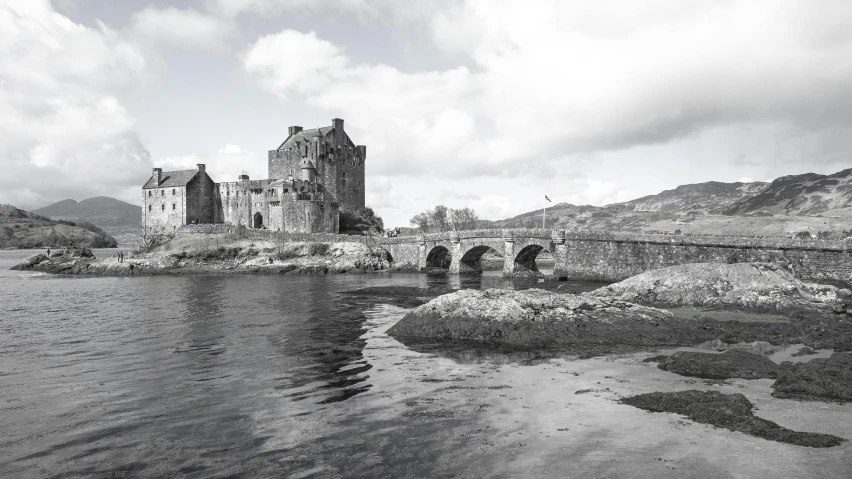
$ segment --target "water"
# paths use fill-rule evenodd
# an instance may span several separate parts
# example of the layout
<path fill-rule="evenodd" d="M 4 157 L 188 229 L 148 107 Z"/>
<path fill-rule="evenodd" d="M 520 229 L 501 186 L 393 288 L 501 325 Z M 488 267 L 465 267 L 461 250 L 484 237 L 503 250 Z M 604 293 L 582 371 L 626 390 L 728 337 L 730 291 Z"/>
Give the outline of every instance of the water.
<path fill-rule="evenodd" d="M 492 272 L 478 278 L 395 274 L 320 276 L 185 276 L 70 278 L 7 270 L 29 252 L 3 251 L 0 260 L 0 477 L 373 477 L 707 477 L 783 477 L 792 471 L 799 477 L 852 477 L 849 444 L 821 451 L 785 445 L 696 424 L 684 426 L 677 416 L 646 413 L 614 402 L 619 396 L 649 391 L 700 388 L 744 393 L 760 407 L 760 415 L 795 429 L 830 433 L 852 439 L 848 406 L 782 401 L 769 396 L 771 381 L 732 381 L 730 385 L 710 386 L 664 372 L 641 362 L 642 355 L 585 360 L 508 357 L 480 351 L 426 352 L 409 349 L 384 333 L 406 310 L 343 293 L 367 286 L 476 287 L 527 287 L 536 283 L 513 283 Z M 95 254 L 109 257 L 110 249 Z"/>

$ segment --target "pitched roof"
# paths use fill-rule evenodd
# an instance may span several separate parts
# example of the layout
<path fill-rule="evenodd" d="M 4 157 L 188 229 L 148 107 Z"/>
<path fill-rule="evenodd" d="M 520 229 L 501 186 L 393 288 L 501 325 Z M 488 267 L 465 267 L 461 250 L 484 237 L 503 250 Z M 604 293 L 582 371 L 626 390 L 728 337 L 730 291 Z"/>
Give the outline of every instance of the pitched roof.
<path fill-rule="evenodd" d="M 287 138 L 278 148 L 278 149 L 295 144 L 298 140 L 307 140 L 316 137 L 324 137 L 335 128 L 328 126 L 307 130 L 303 130 Z"/>
<path fill-rule="evenodd" d="M 160 187 L 160 188 L 184 186 L 198 173 L 198 170 L 180 170 L 182 171 L 161 172 L 161 180 L 159 185 L 155 185 L 153 175 L 146 183 L 143 187 L 143 189 L 154 188 Z"/>

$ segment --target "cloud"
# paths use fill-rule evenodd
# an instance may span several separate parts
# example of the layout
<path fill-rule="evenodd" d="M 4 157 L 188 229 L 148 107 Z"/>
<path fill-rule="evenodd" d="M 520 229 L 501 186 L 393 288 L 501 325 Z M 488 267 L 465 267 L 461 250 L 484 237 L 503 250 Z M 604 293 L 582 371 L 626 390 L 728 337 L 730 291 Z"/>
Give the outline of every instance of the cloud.
<path fill-rule="evenodd" d="M 267 167 L 266 160 L 258 158 L 254 153 L 243 150 L 239 145 L 228 144 L 216 151 L 168 156 L 154 161 L 154 166 L 159 167 L 166 171 L 194 169 L 200 164 L 205 164 L 207 173 L 216 182 L 230 182 L 237 181 L 237 177 L 242 171 L 246 171 L 251 179 L 262 179 L 267 177 Z"/>
<path fill-rule="evenodd" d="M 397 24 L 409 24 L 420 22 L 430 17 L 432 13 L 448 5 L 452 4 L 452 0 L 407 0 L 403 3 L 396 0 L 209 0 L 205 3 L 208 10 L 218 15 L 230 18 L 245 14 L 261 15 L 265 17 L 283 15 L 318 15 L 334 19 L 342 18 L 348 21 L 353 19 L 362 23 Z"/>
<path fill-rule="evenodd" d="M 434 44 L 472 64 L 444 70 L 404 72 L 389 65 L 354 63 L 343 47 L 309 33 L 287 30 L 260 38 L 245 52 L 244 67 L 267 89 L 286 102 L 301 99 L 311 105 L 345 118 L 355 141 L 369 145 L 370 161 L 379 174 L 394 176 L 430 174 L 437 177 L 526 177 L 577 176 L 584 169 L 575 159 L 594 152 L 623 150 L 641 145 L 666 144 L 712 128 L 772 123 L 802 134 L 833 127 L 838 148 L 848 147 L 852 120 L 852 61 L 852 35 L 838 18 L 849 18 L 847 2 L 826 2 L 816 9 L 789 0 L 766 5 L 748 1 L 700 2 L 604 3 L 545 1 L 533 8 L 522 2 L 469 0 L 419 12 L 424 16 L 410 21 L 428 24 Z M 303 63 L 279 61 L 292 54 L 311 57 Z M 738 161 L 766 162 L 748 155 Z"/>
<path fill-rule="evenodd" d="M 149 6 L 133 14 L 128 29 L 131 36 L 141 43 L 161 49 L 165 47 L 172 48 L 193 49 L 207 51 L 223 51 L 228 48 L 227 41 L 235 36 L 234 24 L 228 19 L 190 9 L 180 9 L 173 7 L 160 8 L 153 6 Z"/>
<path fill-rule="evenodd" d="M 0 161 L 5 169 L 0 178 L 0 201 L 27 208 L 38 207 L 50 202 L 67 198 L 85 198 L 97 194 L 126 196 L 132 185 L 137 187 L 150 166 L 149 154 L 136 133 L 133 120 L 118 99 L 118 95 L 132 91 L 148 77 L 146 57 L 138 48 L 101 23 L 94 28 L 82 26 L 55 12 L 48 2 L 35 0 L 0 5 L 0 111 Z"/>

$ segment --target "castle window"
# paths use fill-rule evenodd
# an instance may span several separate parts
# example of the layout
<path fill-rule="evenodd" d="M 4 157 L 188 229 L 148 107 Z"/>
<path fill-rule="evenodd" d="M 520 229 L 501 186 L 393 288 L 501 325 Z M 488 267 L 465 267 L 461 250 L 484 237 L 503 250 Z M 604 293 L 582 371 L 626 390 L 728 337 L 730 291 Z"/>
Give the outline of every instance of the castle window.
<path fill-rule="evenodd" d="M 172 194 L 173 196 L 176 195 L 176 189 L 172 189 Z"/>
<path fill-rule="evenodd" d="M 346 184 L 346 180 L 345 177 L 342 181 L 342 184 L 345 188 Z"/>
<path fill-rule="evenodd" d="M 165 190 L 160 190 L 161 192 L 161 196 L 164 196 L 165 192 Z"/>
<path fill-rule="evenodd" d="M 148 197 L 151 197 L 152 195 L 152 193 L 149 189 L 148 193 Z"/>
<path fill-rule="evenodd" d="M 162 204 L 161 206 L 161 210 L 164 211 L 165 211 L 165 204 Z"/>
<path fill-rule="evenodd" d="M 286 188 L 282 191 L 284 191 L 284 193 L 288 193 L 288 189 Z"/>
<path fill-rule="evenodd" d="M 176 204 L 172 204 L 172 209 L 175 210 L 176 208 Z"/>
<path fill-rule="evenodd" d="M 148 205 L 148 208 L 149 212 L 152 211 L 152 205 Z"/>

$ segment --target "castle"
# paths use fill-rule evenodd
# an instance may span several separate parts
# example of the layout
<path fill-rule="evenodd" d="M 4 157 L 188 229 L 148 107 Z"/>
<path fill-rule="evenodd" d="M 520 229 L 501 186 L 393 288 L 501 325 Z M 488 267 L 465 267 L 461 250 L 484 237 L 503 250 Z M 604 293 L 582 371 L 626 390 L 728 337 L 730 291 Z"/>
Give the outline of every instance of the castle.
<path fill-rule="evenodd" d="M 279 147 L 268 152 L 268 179 L 252 180 L 243 172 L 235 182 L 215 183 L 206 172 L 204 164 L 198 164 L 197 169 L 165 172 L 158 168 L 153 169 L 152 175 L 142 188 L 143 212 L 142 220 L 145 234 L 174 232 L 183 225 L 220 223 L 246 226 L 251 228 L 296 233 L 338 233 L 340 208 L 352 210 L 365 207 L 365 168 L 366 146 L 354 144 L 344 130 L 344 120 L 335 118 L 331 126 L 308 130 L 298 126 L 289 127 L 288 136 Z"/>

